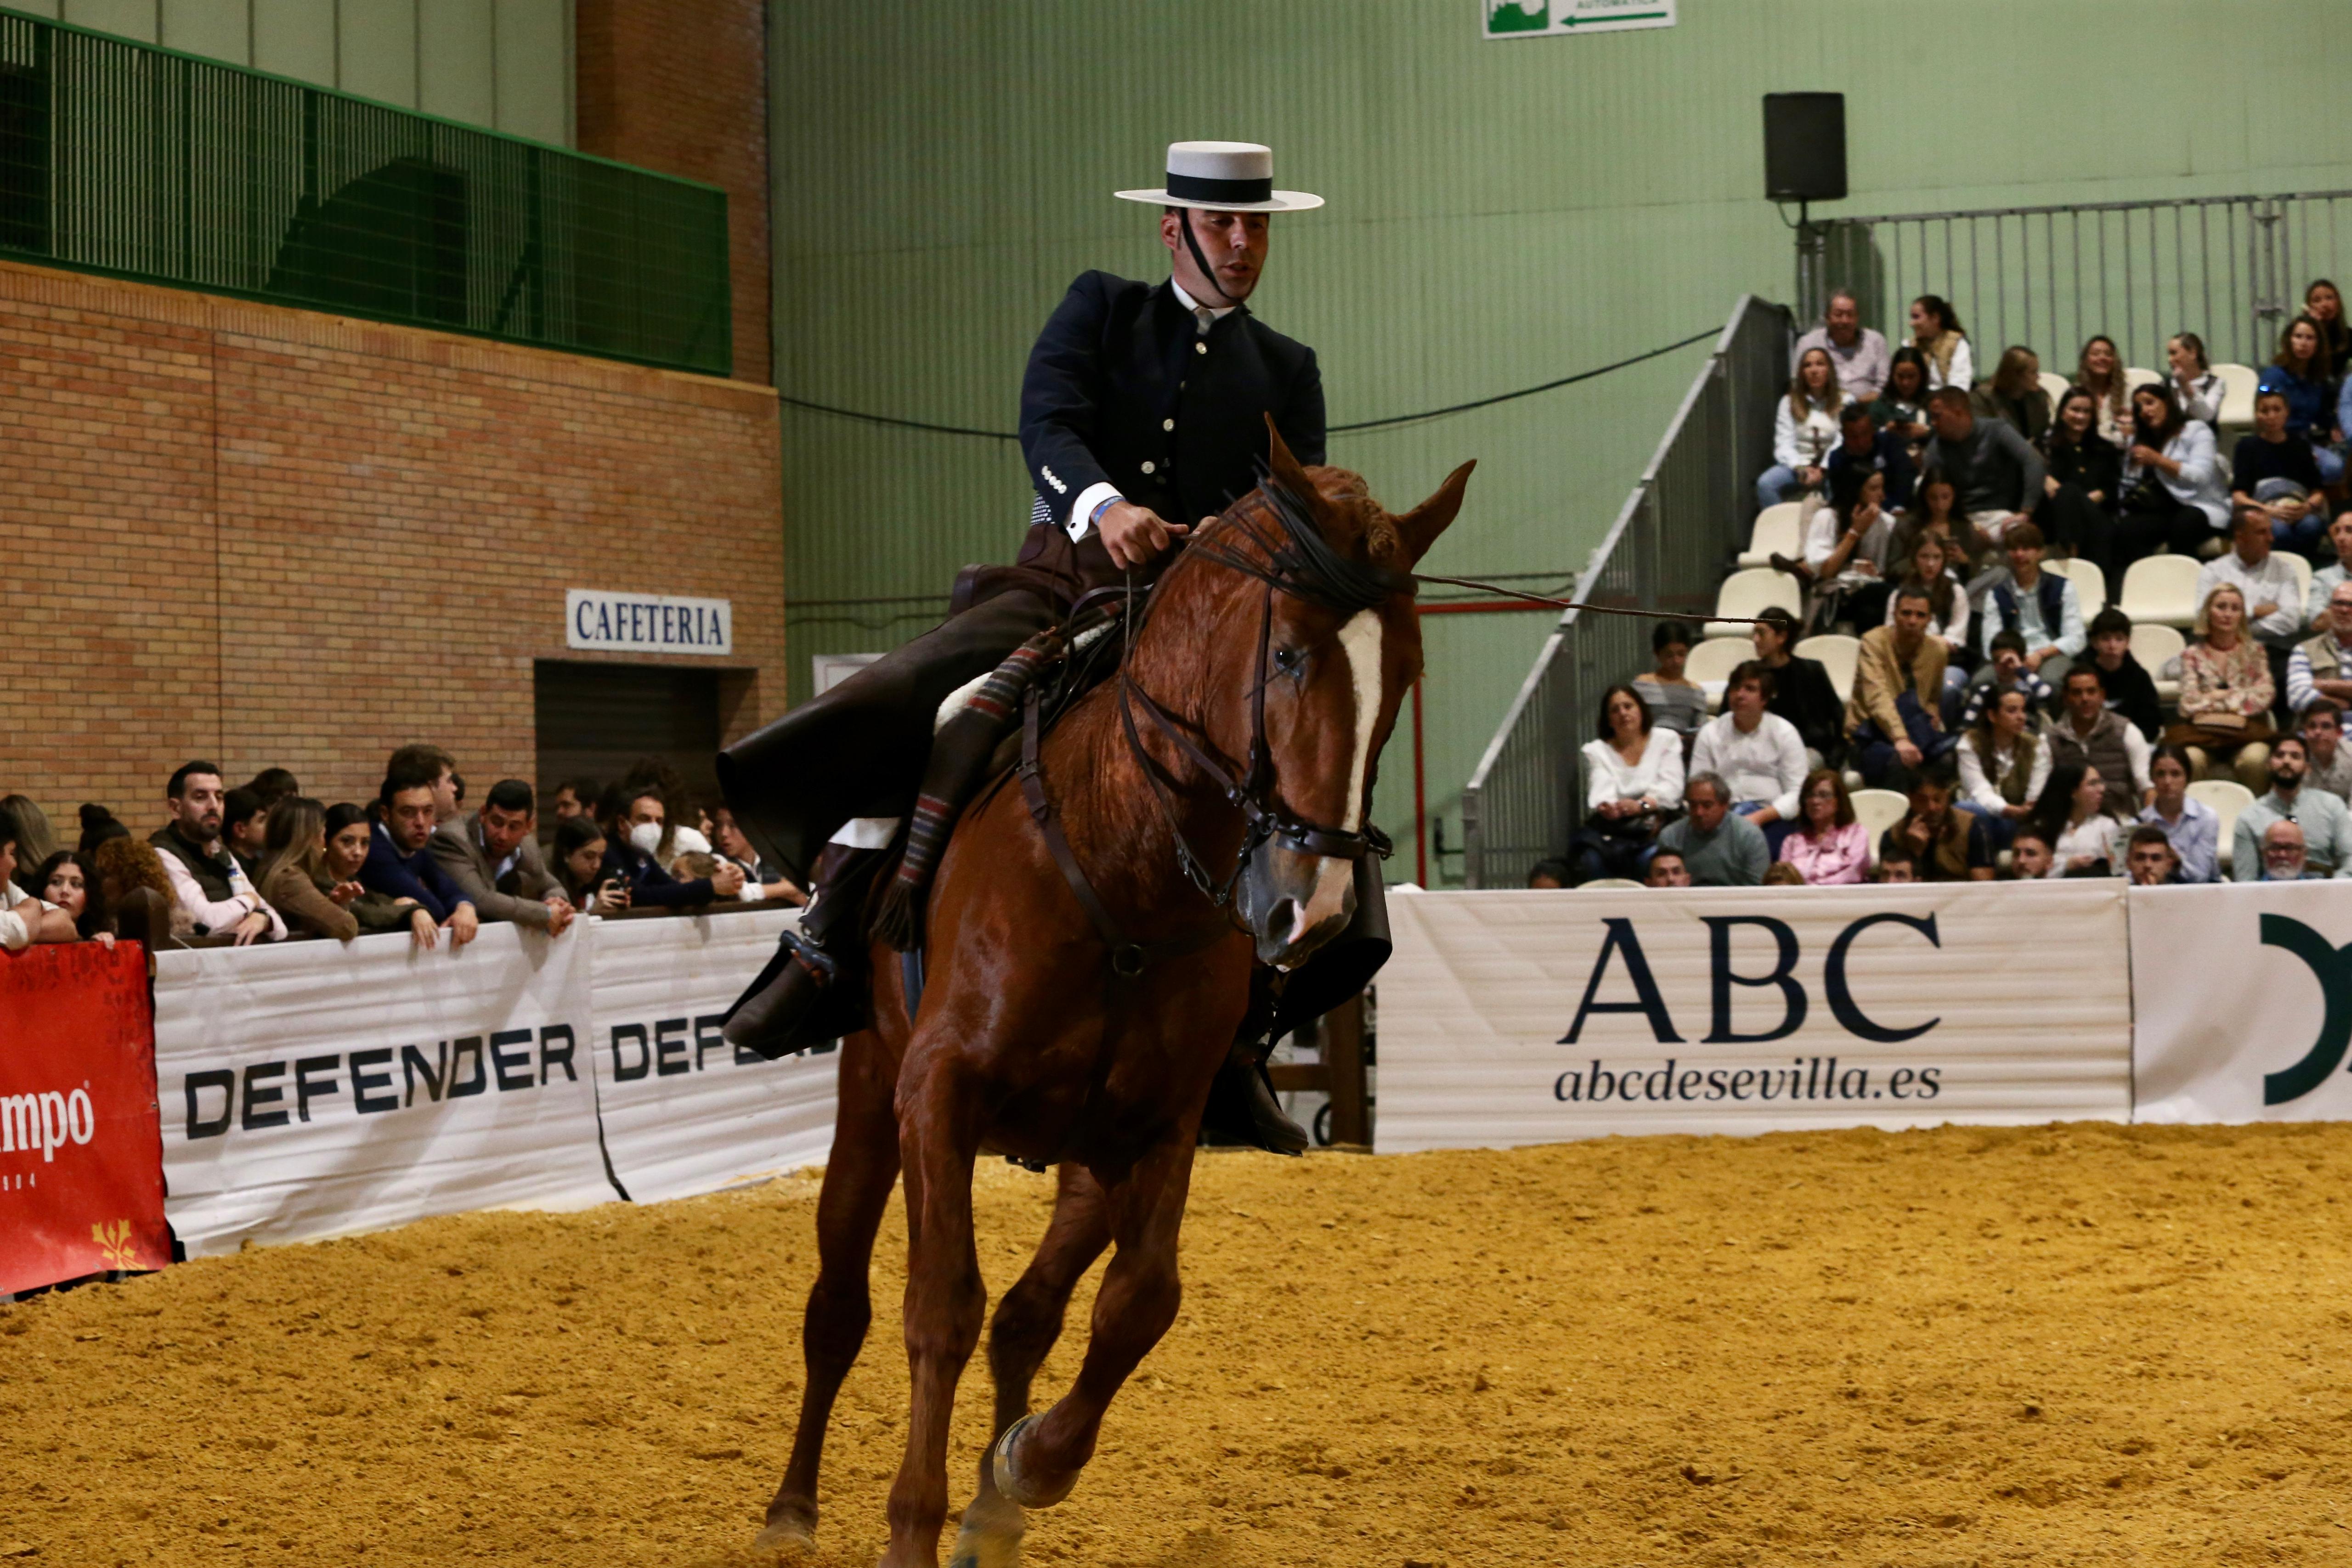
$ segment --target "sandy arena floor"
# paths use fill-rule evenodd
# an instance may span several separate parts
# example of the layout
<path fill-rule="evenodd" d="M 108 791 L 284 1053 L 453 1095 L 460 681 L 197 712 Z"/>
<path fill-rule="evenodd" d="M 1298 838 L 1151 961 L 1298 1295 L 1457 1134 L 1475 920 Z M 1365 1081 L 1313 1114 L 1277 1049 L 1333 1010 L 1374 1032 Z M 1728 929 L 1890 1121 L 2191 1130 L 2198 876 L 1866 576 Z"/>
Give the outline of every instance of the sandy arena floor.
<path fill-rule="evenodd" d="M 2083 1125 L 2030 1131 L 1618 1140 L 1495 1155 L 1203 1158 L 1188 1225 L 1184 1314 L 1112 1413 L 1102 1452 L 1069 1502 L 1032 1519 L 1030 1562 L 1134 1565 L 1874 1564 L 2352 1563 L 2352 1377 L 2335 1370 L 2352 1331 L 2352 1125 L 2186 1130 Z M 0 1309 L 0 1561 L 38 1563 L 507 1563 L 750 1565 L 746 1544 L 784 1462 L 800 1375 L 796 1329 L 812 1264 L 812 1181 L 698 1200 L 565 1217 L 470 1216 L 342 1242 L 254 1252 Z M 870 1564 L 904 1428 L 896 1217 L 886 1229 L 875 1335 L 845 1395 L 828 1458 L 824 1563 Z M 982 1260 L 994 1286 L 1010 1282 L 1044 1217 L 1049 1181 L 996 1164 L 982 1176 Z M 987 1403 L 977 1359 L 960 1411 L 958 1499 Z M 1058 1390 L 1076 1363 L 1074 1333 L 1040 1385 Z"/>

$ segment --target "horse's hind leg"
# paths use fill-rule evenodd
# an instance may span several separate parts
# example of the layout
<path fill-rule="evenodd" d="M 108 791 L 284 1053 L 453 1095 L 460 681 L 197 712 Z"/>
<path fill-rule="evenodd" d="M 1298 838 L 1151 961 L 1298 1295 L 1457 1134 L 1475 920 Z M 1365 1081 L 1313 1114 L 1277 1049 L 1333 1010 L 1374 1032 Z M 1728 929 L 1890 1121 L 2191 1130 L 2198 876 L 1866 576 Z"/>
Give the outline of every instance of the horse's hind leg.
<path fill-rule="evenodd" d="M 990 1327 L 989 1359 L 996 1394 L 992 1443 L 981 1454 L 978 1492 L 962 1515 L 961 1531 L 950 1558 L 950 1568 L 1013 1568 L 1025 1526 L 1023 1511 L 997 1490 L 992 1470 L 993 1439 L 1029 1412 L 1032 1380 L 1061 1333 L 1067 1301 L 1080 1279 L 1109 1243 L 1112 1230 L 1102 1190 L 1084 1166 L 1066 1162 L 1058 1167 L 1056 1201 L 1051 1223 L 1028 1269 L 999 1302 Z"/>
<path fill-rule="evenodd" d="M 1118 1248 L 1096 1300 L 1087 1354 L 1071 1390 L 1043 1416 L 1019 1422 L 996 1446 L 995 1479 L 1005 1496 L 1024 1508 L 1049 1506 L 1067 1495 L 1095 1448 L 1102 1419 L 1119 1387 L 1173 1322 L 1182 1295 L 1176 1250 L 1193 1156 L 1192 1138 L 1170 1138 L 1145 1156 L 1125 1179 L 1106 1190 L 1107 1216 Z"/>
<path fill-rule="evenodd" d="M 807 1301 L 803 1335 L 805 1383 L 793 1450 L 783 1479 L 768 1509 L 759 1547 L 772 1548 L 812 1541 L 817 1519 L 816 1488 L 824 1437 L 837 1392 L 859 1353 L 870 1322 L 869 1274 L 872 1247 L 898 1175 L 899 1159 L 889 1054 L 876 1037 L 861 1034 L 845 1041 L 840 1067 L 835 1134 L 816 1211 L 820 1269 Z"/>

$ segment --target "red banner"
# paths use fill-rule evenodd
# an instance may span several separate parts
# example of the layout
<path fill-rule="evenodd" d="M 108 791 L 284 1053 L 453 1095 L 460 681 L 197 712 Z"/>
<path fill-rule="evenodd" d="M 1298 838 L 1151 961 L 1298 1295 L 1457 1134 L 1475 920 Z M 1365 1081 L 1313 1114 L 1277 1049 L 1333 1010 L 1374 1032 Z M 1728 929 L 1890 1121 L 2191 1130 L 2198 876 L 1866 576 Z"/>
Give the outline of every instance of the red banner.
<path fill-rule="evenodd" d="M 108 1270 L 161 1269 L 171 1258 L 164 1219 L 161 1136 L 154 1076 L 152 1023 L 143 951 L 134 944 L 44 945 L 0 956 L 0 1292 L 21 1291 Z"/>

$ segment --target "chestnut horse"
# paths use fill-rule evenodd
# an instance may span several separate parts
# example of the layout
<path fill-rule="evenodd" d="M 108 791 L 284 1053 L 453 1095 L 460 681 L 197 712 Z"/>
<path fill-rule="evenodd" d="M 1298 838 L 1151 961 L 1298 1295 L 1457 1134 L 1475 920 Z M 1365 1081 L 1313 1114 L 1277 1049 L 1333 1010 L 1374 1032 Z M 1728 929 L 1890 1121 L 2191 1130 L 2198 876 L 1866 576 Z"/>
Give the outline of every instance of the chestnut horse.
<path fill-rule="evenodd" d="M 888 1501 L 887 1568 L 933 1568 L 948 1507 L 949 1422 L 958 1380 L 980 1337 L 987 1301 L 975 1249 L 970 1183 L 982 1151 L 1059 1166 L 1056 1207 L 1034 1260 L 998 1306 L 989 1343 L 998 1439 L 981 1457 L 979 1495 L 965 1512 L 952 1563 L 991 1568 L 1016 1563 L 1024 1510 L 1064 1499 L 1089 1458 L 1112 1396 L 1176 1317 L 1178 1237 L 1205 1098 L 1248 1007 L 1252 957 L 1290 968 L 1348 923 L 1374 764 L 1421 663 L 1411 568 L 1457 514 L 1470 464 L 1411 514 L 1391 517 L 1351 472 L 1298 465 L 1276 434 L 1268 482 L 1204 527 L 1163 575 L 1139 622 L 1121 673 L 1076 702 L 1034 753 L 1034 779 L 984 793 L 958 824 L 930 894 L 929 971 L 911 1023 L 898 956 L 877 945 L 874 1024 L 843 1044 L 835 1139 L 818 1207 L 820 1266 L 803 1320 L 805 1385 L 793 1453 L 759 1543 L 772 1549 L 813 1541 L 820 1455 L 832 1406 L 868 1329 L 871 1248 L 895 1181 L 903 1171 L 909 1239 L 904 1329 L 912 1381 L 908 1447 Z M 1076 1385 L 1040 1417 L 1029 1418 L 1030 1382 L 1059 1333 L 1071 1291 L 1106 1247 L 1113 1247 Z"/>

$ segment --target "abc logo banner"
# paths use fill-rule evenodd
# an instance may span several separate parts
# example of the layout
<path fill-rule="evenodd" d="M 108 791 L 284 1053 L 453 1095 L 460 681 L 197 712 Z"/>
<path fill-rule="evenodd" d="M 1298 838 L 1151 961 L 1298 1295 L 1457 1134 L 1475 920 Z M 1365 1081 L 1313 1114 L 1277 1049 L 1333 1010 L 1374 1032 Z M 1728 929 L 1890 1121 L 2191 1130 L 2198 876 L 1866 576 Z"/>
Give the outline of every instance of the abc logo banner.
<path fill-rule="evenodd" d="M 1380 977 L 1377 1147 L 1381 1152 L 1526 1144 L 1620 1134 L 1747 1133 L 1820 1127 L 2129 1118 L 2131 1108 L 2132 1017 L 2122 882 L 2099 878 L 2034 884 L 1960 883 L 1878 887 L 1405 893 L 1391 901 L 1395 955 Z"/>

